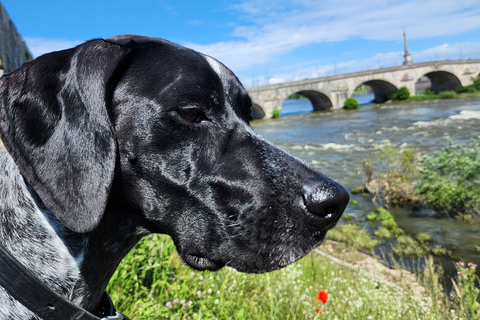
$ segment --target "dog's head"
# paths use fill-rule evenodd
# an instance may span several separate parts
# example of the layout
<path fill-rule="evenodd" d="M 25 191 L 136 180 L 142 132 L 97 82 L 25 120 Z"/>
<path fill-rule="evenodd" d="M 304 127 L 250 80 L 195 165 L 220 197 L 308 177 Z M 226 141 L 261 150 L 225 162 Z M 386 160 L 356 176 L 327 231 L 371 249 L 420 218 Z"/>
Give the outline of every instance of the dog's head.
<path fill-rule="evenodd" d="M 98 226 L 108 205 L 119 203 L 127 209 L 143 217 L 143 227 L 153 232 L 167 233 L 172 237 L 183 260 L 193 268 L 215 270 L 228 265 L 245 272 L 264 272 L 280 268 L 300 258 L 323 241 L 327 231 L 337 223 L 350 197 L 340 185 L 258 136 L 249 125 L 252 103 L 246 91 L 232 72 L 215 59 L 163 40 L 137 36 L 120 36 L 104 40 L 93 40 L 72 49 L 44 55 L 15 72 L 0 79 L 1 100 L 0 121 L 1 138 L 22 173 L 46 205 L 66 227 L 76 232 L 90 232 Z"/>

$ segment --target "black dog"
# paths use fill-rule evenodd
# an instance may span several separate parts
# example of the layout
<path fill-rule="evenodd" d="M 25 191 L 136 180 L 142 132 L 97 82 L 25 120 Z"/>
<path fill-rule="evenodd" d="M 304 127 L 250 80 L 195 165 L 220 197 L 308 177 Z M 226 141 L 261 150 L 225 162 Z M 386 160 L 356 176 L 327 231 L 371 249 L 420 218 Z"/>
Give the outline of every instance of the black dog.
<path fill-rule="evenodd" d="M 72 49 L 47 54 L 25 65 L 19 70 L 0 79 L 0 120 L 1 138 L 8 152 L 0 159 L 0 243 L 5 249 L 43 282 L 61 295 L 90 312 L 95 312 L 108 282 L 120 261 L 139 239 L 149 233 L 164 233 L 172 236 L 179 254 L 186 264 L 198 270 L 216 270 L 228 265 L 241 271 L 259 273 L 278 269 L 301 258 L 324 240 L 327 231 L 337 223 L 350 197 L 341 186 L 255 134 L 249 124 L 253 105 L 247 93 L 233 73 L 215 59 L 163 40 L 139 36 L 119 36 L 103 40 L 93 40 Z M 0 286 L 0 319 L 38 319 Z"/>

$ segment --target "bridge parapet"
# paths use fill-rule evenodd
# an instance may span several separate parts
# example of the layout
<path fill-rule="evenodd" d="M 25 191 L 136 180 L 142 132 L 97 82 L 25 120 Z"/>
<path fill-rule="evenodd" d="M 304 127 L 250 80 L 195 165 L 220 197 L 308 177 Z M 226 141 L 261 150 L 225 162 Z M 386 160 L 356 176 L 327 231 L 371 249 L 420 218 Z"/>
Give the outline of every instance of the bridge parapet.
<path fill-rule="evenodd" d="M 472 83 L 471 77 L 480 76 L 480 59 L 473 60 L 455 60 L 435 61 L 397 67 L 384 68 L 332 76 L 250 88 L 248 90 L 254 102 L 254 113 L 257 118 L 270 117 L 275 109 L 280 109 L 284 100 L 293 93 L 300 93 L 307 97 L 312 103 L 314 110 L 336 109 L 342 108 L 346 98 L 351 96 L 358 85 L 367 84 L 373 89 L 375 96 L 375 101 L 381 103 L 391 99 L 391 95 L 401 87 L 406 86 L 413 95 L 415 91 L 415 83 L 421 78 L 425 76 L 429 78 L 432 84 L 431 89 L 436 92 L 453 90 L 460 85 L 467 85 Z"/>

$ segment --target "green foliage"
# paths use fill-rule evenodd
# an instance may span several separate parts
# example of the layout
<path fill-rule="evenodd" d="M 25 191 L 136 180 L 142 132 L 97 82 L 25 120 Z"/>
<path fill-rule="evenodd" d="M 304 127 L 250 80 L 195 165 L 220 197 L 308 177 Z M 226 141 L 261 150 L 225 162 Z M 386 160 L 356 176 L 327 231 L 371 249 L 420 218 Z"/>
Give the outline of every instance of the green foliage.
<path fill-rule="evenodd" d="M 374 234 L 379 238 L 384 239 L 393 239 L 395 236 L 390 230 L 384 227 L 380 227 L 379 229 L 375 230 Z"/>
<path fill-rule="evenodd" d="M 475 78 L 472 78 L 473 86 L 477 91 L 480 91 L 480 76 L 479 76 Z"/>
<path fill-rule="evenodd" d="M 476 93 L 478 91 L 473 84 L 465 87 L 463 86 L 459 86 L 455 88 L 455 92 L 459 94 L 462 93 Z"/>
<path fill-rule="evenodd" d="M 432 97 L 436 98 L 437 96 L 437 94 L 431 90 L 429 89 L 428 89 L 424 91 L 420 94 L 427 97 Z"/>
<path fill-rule="evenodd" d="M 416 236 L 417 241 L 419 241 L 421 243 L 425 243 L 431 240 L 431 236 L 427 233 L 421 233 Z"/>
<path fill-rule="evenodd" d="M 455 91 L 443 91 L 438 94 L 438 95 L 440 99 L 451 99 L 456 97 L 456 95 Z"/>
<path fill-rule="evenodd" d="M 358 103 L 356 99 L 351 97 L 349 97 L 345 100 L 344 104 L 343 109 L 350 110 L 352 110 L 360 108 Z"/>
<path fill-rule="evenodd" d="M 418 160 L 414 149 L 403 149 L 395 147 L 389 142 L 384 142 L 376 148 L 381 152 L 376 160 L 365 166 L 366 187 L 374 197 L 373 201 L 386 206 L 403 206 L 425 202 L 429 204 L 438 212 L 446 213 L 453 216 L 460 215 L 466 221 L 474 222 L 474 217 L 480 214 L 480 149 L 479 138 L 465 144 L 459 144 L 447 139 L 448 146 L 438 152 L 425 156 Z M 374 172 L 373 167 L 380 167 L 384 171 Z"/>
<path fill-rule="evenodd" d="M 426 255 L 430 251 L 426 247 L 419 244 L 416 240 L 409 236 L 405 235 L 401 235 L 397 237 L 396 244 L 392 247 L 392 251 L 397 255 L 402 256 L 414 256 L 421 257 Z"/>
<path fill-rule="evenodd" d="M 372 222 L 376 220 L 377 220 L 377 215 L 376 213 L 372 211 L 373 212 L 368 213 L 366 216 L 367 221 Z"/>
<path fill-rule="evenodd" d="M 275 119 L 280 117 L 280 112 L 282 111 L 278 109 L 274 109 L 272 112 L 272 119 Z"/>
<path fill-rule="evenodd" d="M 330 298 L 322 307 L 326 319 L 398 319 L 402 318 L 415 319 L 449 319 L 447 305 L 441 304 L 439 310 L 432 312 L 430 304 L 423 303 L 431 297 L 415 295 L 409 289 L 409 283 L 405 283 L 406 289 L 384 283 L 364 274 L 313 253 L 293 264 L 274 272 L 258 275 L 241 273 L 227 267 L 217 272 L 196 272 L 185 266 L 174 251 L 174 245 L 169 237 L 153 235 L 142 240 L 123 260 L 110 282 L 108 290 L 118 310 L 136 320 L 171 319 L 175 320 L 194 319 L 240 320 L 255 319 L 289 320 L 300 319 L 312 320 L 319 305 L 315 298 L 320 289 L 326 289 Z M 397 302 L 392 305 L 392 299 Z"/>
<path fill-rule="evenodd" d="M 328 239 L 329 239 L 349 244 L 353 248 L 360 248 L 364 249 L 371 250 L 375 249 L 380 243 L 379 241 L 371 238 L 367 230 L 361 229 L 357 226 L 352 224 L 344 224 L 346 225 L 341 225 L 329 231 L 327 235 Z"/>
<path fill-rule="evenodd" d="M 426 196 L 429 202 L 437 211 L 447 213 L 452 215 L 459 214 L 480 214 L 480 147 L 478 139 L 472 139 L 472 141 L 463 145 L 448 140 L 448 146 L 432 155 L 425 156 L 420 160 L 419 165 L 420 178 L 418 188 L 418 193 Z"/>
<path fill-rule="evenodd" d="M 392 100 L 394 101 L 398 101 L 407 100 L 410 96 L 410 92 L 408 88 L 406 87 L 401 87 L 398 91 L 392 94 Z"/>
<path fill-rule="evenodd" d="M 403 206 L 407 204 L 415 204 L 419 202 L 419 197 L 415 195 L 415 190 L 416 186 L 414 182 L 417 174 L 417 170 L 416 166 L 417 160 L 417 154 L 415 149 L 411 148 L 399 148 L 393 145 L 388 141 L 384 141 L 376 147 L 379 152 L 378 156 L 372 161 L 367 161 L 364 165 L 364 174 L 366 178 L 366 187 L 374 197 L 374 202 L 384 206 Z M 372 167 L 381 167 L 384 172 L 374 172 Z"/>
<path fill-rule="evenodd" d="M 477 265 L 470 263 L 466 264 L 462 261 L 456 262 L 456 266 L 458 277 L 458 283 L 452 280 L 455 290 L 457 303 L 461 306 L 460 313 L 467 319 L 480 319 L 480 305 L 478 302 L 480 295 L 480 289 L 476 287 L 476 282 L 478 282 L 478 278 L 475 273 Z"/>

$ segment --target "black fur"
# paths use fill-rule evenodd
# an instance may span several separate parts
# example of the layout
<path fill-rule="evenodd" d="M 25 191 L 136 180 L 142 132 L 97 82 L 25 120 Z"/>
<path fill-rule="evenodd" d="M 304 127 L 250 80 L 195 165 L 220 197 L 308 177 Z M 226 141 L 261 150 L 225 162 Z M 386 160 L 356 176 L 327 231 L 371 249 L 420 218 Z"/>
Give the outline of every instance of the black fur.
<path fill-rule="evenodd" d="M 20 238 L 12 240 L 12 229 L 0 224 L 0 240 L 16 257 L 20 246 L 9 246 L 9 240 L 27 247 L 31 237 L 41 237 L 59 250 L 63 247 L 72 258 L 64 263 L 75 281 L 62 282 L 64 275 L 59 273 L 55 289 L 88 310 L 94 309 L 111 275 L 122 258 L 141 237 L 152 232 L 170 234 L 182 259 L 194 269 L 215 270 L 227 265 L 242 271 L 259 273 L 278 269 L 300 258 L 322 242 L 328 230 L 336 224 L 348 201 L 348 194 L 340 185 L 256 135 L 248 124 L 252 105 L 247 92 L 231 71 L 212 58 L 163 40 L 139 36 L 120 36 L 102 40 L 93 40 L 72 49 L 45 55 L 25 65 L 19 70 L 0 79 L 0 135 L 15 164 L 5 159 L 1 174 L 2 182 L 16 187 L 0 185 L 0 218 L 5 219 L 26 219 L 15 212 L 23 210 L 34 216 L 42 231 L 24 230 L 14 235 Z M 37 249 L 39 261 L 52 259 L 50 253 Z M 44 280 L 43 272 L 34 266 L 28 266 Z M 27 210 L 21 203 L 28 203 L 35 206 Z M 16 166 L 25 180 L 17 178 Z"/>

